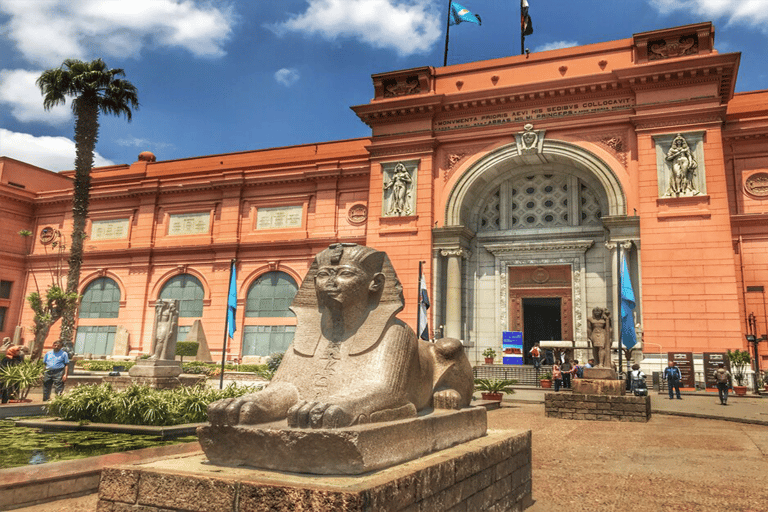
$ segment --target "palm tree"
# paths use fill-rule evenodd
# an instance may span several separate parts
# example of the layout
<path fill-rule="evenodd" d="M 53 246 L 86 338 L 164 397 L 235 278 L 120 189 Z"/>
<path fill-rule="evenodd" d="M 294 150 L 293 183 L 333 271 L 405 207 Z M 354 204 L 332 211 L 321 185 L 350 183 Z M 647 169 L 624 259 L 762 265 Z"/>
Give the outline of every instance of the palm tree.
<path fill-rule="evenodd" d="M 125 75 L 124 69 L 109 69 L 103 60 L 99 59 L 87 62 L 67 58 L 59 68 L 44 71 L 36 82 L 44 97 L 44 108 L 48 110 L 57 105 L 65 103 L 67 95 L 73 97 L 72 106 L 75 117 L 75 137 L 76 151 L 73 202 L 73 224 L 67 280 L 67 293 L 77 293 L 81 269 L 86 220 L 89 208 L 90 178 L 99 126 L 98 119 L 100 113 L 119 116 L 124 115 L 129 122 L 132 117 L 132 110 L 139 107 L 136 87 L 126 80 L 118 78 Z M 61 338 L 71 350 L 76 307 L 70 307 L 63 313 Z"/>

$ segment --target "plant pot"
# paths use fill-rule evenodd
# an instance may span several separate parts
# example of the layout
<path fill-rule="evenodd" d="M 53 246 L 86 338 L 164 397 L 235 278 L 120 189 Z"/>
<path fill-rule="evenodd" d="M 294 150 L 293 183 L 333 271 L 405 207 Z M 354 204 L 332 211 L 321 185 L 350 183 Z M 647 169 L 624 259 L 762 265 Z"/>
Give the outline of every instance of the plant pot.
<path fill-rule="evenodd" d="M 485 364 L 493 364 L 494 360 L 494 358 L 490 357 L 485 357 Z"/>
<path fill-rule="evenodd" d="M 764 387 L 765 391 L 768 391 L 768 384 L 764 384 Z"/>
<path fill-rule="evenodd" d="M 745 386 L 740 386 L 736 385 L 738 386 L 733 386 L 734 391 L 736 396 L 746 396 L 747 391 L 747 387 Z"/>
<path fill-rule="evenodd" d="M 552 380 L 545 379 L 541 379 L 540 382 L 542 388 L 551 388 L 552 386 Z"/>
<path fill-rule="evenodd" d="M 500 401 L 502 400 L 503 394 L 501 393 L 497 393 L 481 392 L 481 396 L 483 400 L 487 400 Z"/>

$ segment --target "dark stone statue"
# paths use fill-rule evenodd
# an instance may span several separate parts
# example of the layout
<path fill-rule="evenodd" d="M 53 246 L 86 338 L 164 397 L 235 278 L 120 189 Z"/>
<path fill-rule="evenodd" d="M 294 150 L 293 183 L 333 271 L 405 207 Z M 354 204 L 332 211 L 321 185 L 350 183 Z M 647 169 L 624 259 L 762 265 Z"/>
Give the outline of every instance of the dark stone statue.
<path fill-rule="evenodd" d="M 611 325 L 610 312 L 605 308 L 596 307 L 593 310 L 592 316 L 587 319 L 587 335 L 592 344 L 594 357 L 598 367 L 605 368 L 612 368 L 611 353 L 612 340 L 611 339 Z"/>

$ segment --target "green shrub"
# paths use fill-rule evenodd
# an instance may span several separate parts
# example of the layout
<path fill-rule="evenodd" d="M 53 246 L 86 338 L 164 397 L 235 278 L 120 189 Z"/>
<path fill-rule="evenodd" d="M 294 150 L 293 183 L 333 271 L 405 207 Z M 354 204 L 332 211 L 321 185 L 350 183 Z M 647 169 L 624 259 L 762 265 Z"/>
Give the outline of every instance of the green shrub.
<path fill-rule="evenodd" d="M 112 371 L 114 366 L 122 366 L 126 371 L 136 364 L 132 361 L 97 360 L 78 360 L 75 364 L 76 366 L 88 371 Z"/>
<path fill-rule="evenodd" d="M 183 364 L 183 357 L 193 357 L 197 355 L 199 348 L 199 342 L 193 341 L 178 341 L 176 345 L 175 355 L 180 356 Z"/>
<path fill-rule="evenodd" d="M 78 386 L 66 394 L 55 397 L 48 407 L 49 413 L 67 421 L 162 426 L 203 422 L 207 421 L 207 408 L 210 403 L 223 398 L 235 398 L 256 390 L 252 387 L 239 387 L 233 384 L 222 390 L 215 390 L 202 385 L 191 387 L 184 386 L 171 390 L 159 390 L 135 384 L 121 392 L 115 392 L 111 386 L 105 383 L 97 386 L 89 385 Z"/>

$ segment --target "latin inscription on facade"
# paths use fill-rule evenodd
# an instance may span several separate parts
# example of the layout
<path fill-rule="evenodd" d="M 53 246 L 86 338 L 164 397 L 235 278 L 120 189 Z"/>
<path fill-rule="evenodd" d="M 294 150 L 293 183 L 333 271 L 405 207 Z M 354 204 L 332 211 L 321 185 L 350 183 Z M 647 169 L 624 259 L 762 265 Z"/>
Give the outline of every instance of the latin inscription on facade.
<path fill-rule="evenodd" d="M 612 98 L 581 101 L 558 105 L 511 110 L 492 114 L 472 115 L 446 119 L 436 120 L 433 125 L 433 131 L 442 131 L 525 122 L 554 118 L 618 111 L 634 107 L 635 103 L 634 98 Z"/>
<path fill-rule="evenodd" d="M 210 221 L 210 212 L 204 212 L 202 213 L 178 214 L 170 215 L 170 221 L 168 231 L 169 236 L 204 234 L 209 233 Z"/>
<path fill-rule="evenodd" d="M 125 218 L 126 219 L 102 220 L 92 221 L 91 233 L 90 240 L 107 240 L 124 239 L 128 237 L 128 231 L 129 219 Z"/>
<path fill-rule="evenodd" d="M 261 230 L 291 228 L 301 228 L 303 208 L 302 206 L 290 206 L 288 207 L 258 208 L 256 224 L 256 229 Z"/>

